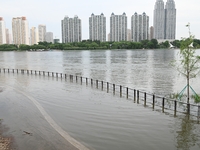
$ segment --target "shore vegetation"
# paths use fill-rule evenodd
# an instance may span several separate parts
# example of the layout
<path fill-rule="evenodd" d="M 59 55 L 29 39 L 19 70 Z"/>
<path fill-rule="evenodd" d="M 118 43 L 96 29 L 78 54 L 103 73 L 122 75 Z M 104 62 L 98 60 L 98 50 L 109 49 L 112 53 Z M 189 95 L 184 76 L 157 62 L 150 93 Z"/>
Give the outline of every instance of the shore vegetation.
<path fill-rule="evenodd" d="M 39 49 L 46 50 L 54 49 L 59 50 L 83 50 L 110 49 L 167 49 L 170 47 L 169 41 L 167 41 L 159 43 L 158 42 L 156 39 L 152 39 L 150 40 L 144 40 L 140 42 L 123 41 L 117 42 L 111 42 L 105 41 L 107 42 L 101 42 L 97 40 L 96 41 L 88 40 L 83 40 L 80 42 L 64 43 L 38 42 L 38 44 L 30 45 L 20 44 L 22 45 L 6 44 L 0 45 L 0 51 L 16 51 L 35 50 L 41 50 Z M 181 48 L 181 44 L 184 39 L 180 40 L 175 40 L 172 42 L 170 42 L 175 48 Z M 196 39 L 193 39 L 193 44 L 195 48 L 200 48 L 200 40 Z"/>

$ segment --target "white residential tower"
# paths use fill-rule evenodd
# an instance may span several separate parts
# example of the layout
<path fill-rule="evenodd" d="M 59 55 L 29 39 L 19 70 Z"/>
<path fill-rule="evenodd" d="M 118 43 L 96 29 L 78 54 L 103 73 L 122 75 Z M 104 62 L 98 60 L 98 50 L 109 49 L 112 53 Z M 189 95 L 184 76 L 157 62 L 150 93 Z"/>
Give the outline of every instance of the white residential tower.
<path fill-rule="evenodd" d="M 105 42 L 106 40 L 106 18 L 103 13 L 100 15 L 96 15 L 92 14 L 90 18 L 89 16 L 89 39 L 93 41 L 98 40 L 102 42 Z"/>
<path fill-rule="evenodd" d="M 74 16 L 74 18 L 70 18 L 67 16 L 61 21 L 62 33 L 62 41 L 63 43 L 76 42 L 81 42 L 82 38 L 81 22 L 81 19 L 78 18 L 78 16 Z"/>
<path fill-rule="evenodd" d="M 13 18 L 12 21 L 12 27 L 13 39 L 13 43 L 19 46 L 20 44 L 24 44 L 29 45 L 29 33 L 28 22 L 26 18 L 27 17 L 16 17 L 18 18 Z"/>

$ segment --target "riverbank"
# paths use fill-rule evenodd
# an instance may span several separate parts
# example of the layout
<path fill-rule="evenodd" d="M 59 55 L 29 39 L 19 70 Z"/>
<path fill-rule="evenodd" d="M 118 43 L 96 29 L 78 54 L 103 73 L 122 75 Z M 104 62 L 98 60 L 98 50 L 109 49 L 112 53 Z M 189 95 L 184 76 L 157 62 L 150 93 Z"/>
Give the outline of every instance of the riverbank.
<path fill-rule="evenodd" d="M 3 133 L 6 131 L 5 126 L 2 125 L 2 121 L 0 118 L 0 150 L 11 150 L 12 138 L 11 137 L 7 137 L 3 136 Z"/>
<path fill-rule="evenodd" d="M 12 139 L 8 138 L 1 137 L 1 134 L 0 137 L 0 150 L 11 150 L 10 146 L 11 144 L 11 140 Z"/>

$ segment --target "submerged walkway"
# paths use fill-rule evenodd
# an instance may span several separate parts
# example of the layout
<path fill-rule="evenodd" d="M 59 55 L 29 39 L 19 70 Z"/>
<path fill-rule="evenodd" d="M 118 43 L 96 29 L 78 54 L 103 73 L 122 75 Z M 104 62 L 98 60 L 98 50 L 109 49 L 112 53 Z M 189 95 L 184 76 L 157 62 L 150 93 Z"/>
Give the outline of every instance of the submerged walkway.
<path fill-rule="evenodd" d="M 165 112 L 170 110 L 170 113 L 173 113 L 171 110 L 174 110 L 174 114 L 176 117 L 176 112 L 188 112 L 188 110 L 183 110 L 176 105 L 180 103 L 179 101 L 173 100 L 160 96 L 130 88 L 119 85 L 108 83 L 109 82 L 100 81 L 79 76 L 73 75 L 69 75 L 60 73 L 41 71 L 32 70 L 14 69 L 7 69 L 3 68 L 5 69 L 0 69 L 0 73 L 5 74 L 9 73 L 13 73 L 26 74 L 32 76 L 49 76 L 53 78 L 51 79 L 57 78 L 61 79 L 61 81 L 65 82 L 67 81 L 72 82 L 83 85 L 90 86 L 96 89 L 109 93 L 113 94 L 122 98 L 132 100 L 136 103 L 141 105 L 148 106 L 148 108 L 152 108 L 154 110 L 161 110 L 159 111 Z M 71 137 L 70 137 L 68 133 L 63 130 L 51 117 L 40 104 L 40 103 L 30 95 L 25 92 L 16 89 L 12 87 L 8 87 L 8 90 L 9 88 L 11 92 L 21 93 L 19 94 L 22 95 L 27 99 L 27 98 L 32 102 L 31 105 L 32 107 L 32 103 L 36 106 L 36 110 L 40 110 L 37 112 L 42 115 L 44 119 L 48 122 L 47 125 L 50 125 L 56 132 L 61 135 L 62 140 L 66 141 L 66 145 L 69 147 L 66 149 L 72 150 L 85 149 L 87 150 L 88 148 L 78 142 Z M 190 105 L 191 110 L 189 111 L 192 115 L 197 116 L 198 116 L 199 110 L 199 106 L 197 105 Z"/>
<path fill-rule="evenodd" d="M 114 94 L 114 95 L 118 95 L 127 99 L 133 100 L 139 104 L 143 103 L 144 106 L 149 106 L 153 108 L 154 109 L 158 108 L 159 109 L 161 108 L 162 112 L 164 112 L 167 110 L 171 110 L 174 112 L 174 116 L 176 116 L 177 112 L 182 113 L 186 113 L 197 117 L 197 119 L 200 119 L 200 105 L 192 104 L 188 104 L 184 102 L 179 101 L 175 99 L 172 99 L 165 97 L 157 95 L 143 91 L 129 88 L 124 86 L 111 83 L 103 81 L 96 80 L 85 77 L 75 75 L 71 75 L 60 73 L 55 72 L 39 71 L 35 70 L 17 69 L 9 69 L 5 68 L 1 69 L 0 67 L 0 73 L 3 72 L 13 73 L 30 74 L 42 76 L 51 76 L 57 78 L 65 79 L 66 81 L 69 80 L 70 82 L 74 82 L 82 84 L 84 83 L 87 85 L 91 85 L 91 87 L 95 87 L 98 89 L 102 89 L 100 90 L 105 91 L 108 93 L 110 92 Z"/>

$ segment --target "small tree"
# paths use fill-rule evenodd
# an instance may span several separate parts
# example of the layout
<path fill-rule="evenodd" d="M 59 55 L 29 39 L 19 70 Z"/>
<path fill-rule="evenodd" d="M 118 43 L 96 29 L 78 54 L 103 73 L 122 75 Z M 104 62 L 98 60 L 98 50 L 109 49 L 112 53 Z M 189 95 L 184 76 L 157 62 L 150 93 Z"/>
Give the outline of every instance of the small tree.
<path fill-rule="evenodd" d="M 200 56 L 195 56 L 195 48 L 193 47 L 193 43 L 194 37 L 195 36 L 191 35 L 190 29 L 190 25 L 189 23 L 185 26 L 188 28 L 189 32 L 189 37 L 187 38 L 182 38 L 181 44 L 180 47 L 180 62 L 177 66 L 176 64 L 175 66 L 180 73 L 186 77 L 187 83 L 186 87 L 187 89 L 187 102 L 189 105 L 190 97 L 190 89 L 192 89 L 193 90 L 190 85 L 190 80 L 191 78 L 195 78 L 198 73 L 199 73 L 200 69 L 199 64 L 200 60 Z M 199 97 L 198 94 L 197 96 Z M 195 94 L 196 96 L 196 93 Z"/>

